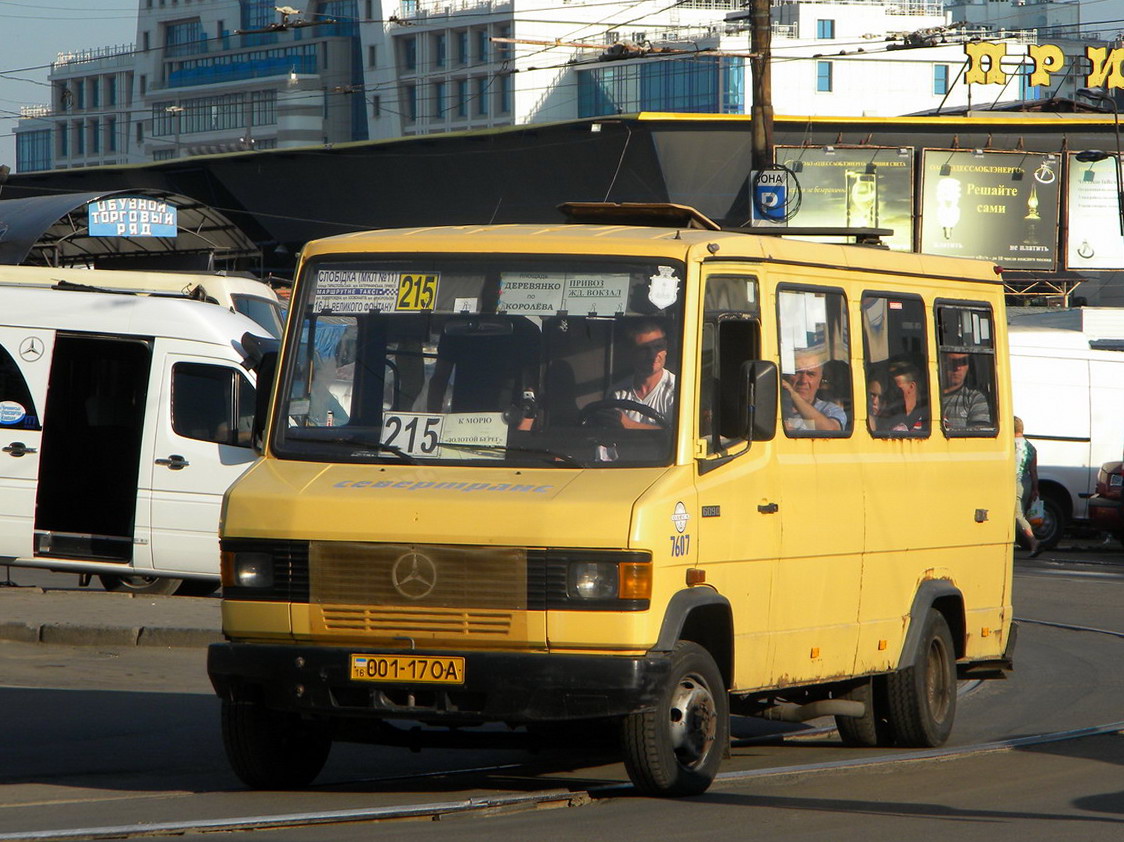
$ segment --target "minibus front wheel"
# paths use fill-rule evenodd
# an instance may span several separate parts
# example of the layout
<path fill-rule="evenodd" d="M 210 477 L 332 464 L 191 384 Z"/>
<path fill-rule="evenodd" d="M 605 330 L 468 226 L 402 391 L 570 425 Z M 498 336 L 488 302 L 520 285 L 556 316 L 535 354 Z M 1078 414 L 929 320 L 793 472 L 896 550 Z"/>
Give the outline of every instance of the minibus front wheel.
<path fill-rule="evenodd" d="M 305 788 L 312 782 L 323 768 L 333 744 L 328 724 L 304 720 L 297 714 L 269 709 L 255 701 L 223 701 L 221 712 L 223 743 L 229 763 L 239 779 L 249 787 L 264 790 Z"/>
<path fill-rule="evenodd" d="M 710 653 L 695 642 L 680 640 L 669 655 L 671 663 L 654 709 L 626 716 L 622 725 L 622 742 L 625 764 L 634 786 L 645 794 L 676 797 L 701 794 L 709 787 L 728 748 L 730 728 L 729 699 L 722 675 Z"/>

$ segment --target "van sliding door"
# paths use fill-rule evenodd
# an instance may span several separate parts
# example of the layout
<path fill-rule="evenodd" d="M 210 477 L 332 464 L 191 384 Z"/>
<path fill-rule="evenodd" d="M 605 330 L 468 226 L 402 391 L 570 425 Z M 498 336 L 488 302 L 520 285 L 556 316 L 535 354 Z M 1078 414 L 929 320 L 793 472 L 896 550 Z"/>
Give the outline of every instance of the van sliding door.
<path fill-rule="evenodd" d="M 35 554 L 39 556 L 85 559 L 126 564 L 132 562 L 140 460 L 152 343 L 143 339 L 119 339 L 86 334 L 59 334 L 56 339 L 44 416 L 40 476 L 36 501 L 35 530 Z"/>
<path fill-rule="evenodd" d="M 54 343 L 54 331 L 15 327 L 0 327 L 0 558 L 31 557 L 36 488 L 39 473 L 42 431 L 42 414 L 47 392 L 48 375 Z"/>

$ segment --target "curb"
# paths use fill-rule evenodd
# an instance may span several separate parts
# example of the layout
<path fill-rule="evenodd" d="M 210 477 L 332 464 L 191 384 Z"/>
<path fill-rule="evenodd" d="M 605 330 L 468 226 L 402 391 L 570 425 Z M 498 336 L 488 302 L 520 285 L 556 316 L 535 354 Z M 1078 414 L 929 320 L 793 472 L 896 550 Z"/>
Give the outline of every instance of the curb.
<path fill-rule="evenodd" d="M 0 622 L 0 640 L 25 643 L 39 643 L 61 645 L 135 646 L 170 648 L 202 648 L 225 639 L 219 631 L 187 628 L 99 626 L 48 623 L 34 624 L 15 621 Z"/>

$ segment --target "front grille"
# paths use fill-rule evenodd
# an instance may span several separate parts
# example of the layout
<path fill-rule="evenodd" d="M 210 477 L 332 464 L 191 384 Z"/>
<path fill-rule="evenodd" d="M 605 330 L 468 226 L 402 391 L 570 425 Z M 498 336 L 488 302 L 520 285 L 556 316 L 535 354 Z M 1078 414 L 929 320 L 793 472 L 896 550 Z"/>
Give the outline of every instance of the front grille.
<path fill-rule="evenodd" d="M 580 610 L 638 611 L 648 609 L 648 600 L 579 601 L 567 597 L 567 573 L 571 558 L 644 561 L 647 554 L 606 550 L 532 549 L 444 545 L 306 541 L 231 538 L 222 540 L 222 551 L 265 553 L 272 557 L 273 585 L 267 588 L 225 587 L 224 594 L 228 599 L 291 602 L 317 605 L 323 611 L 326 628 L 363 630 L 436 631 L 450 623 L 473 634 L 501 634 L 498 618 L 517 611 Z M 406 630 L 403 623 L 417 623 Z"/>

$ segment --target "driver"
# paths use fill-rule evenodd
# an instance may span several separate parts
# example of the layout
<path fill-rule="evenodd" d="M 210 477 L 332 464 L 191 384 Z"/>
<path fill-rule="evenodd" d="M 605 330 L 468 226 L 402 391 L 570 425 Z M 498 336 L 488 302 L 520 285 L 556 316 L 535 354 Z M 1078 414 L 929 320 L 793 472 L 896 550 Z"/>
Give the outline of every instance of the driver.
<path fill-rule="evenodd" d="M 674 374 L 665 368 L 668 346 L 666 333 L 658 321 L 647 319 L 630 326 L 628 333 L 633 372 L 629 378 L 615 385 L 606 397 L 612 400 L 636 402 L 649 407 L 663 419 L 669 420 L 673 412 L 676 379 Z M 627 429 L 660 429 L 660 425 L 651 417 L 632 410 L 619 409 L 621 426 Z"/>

